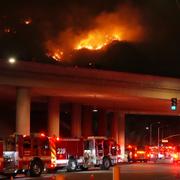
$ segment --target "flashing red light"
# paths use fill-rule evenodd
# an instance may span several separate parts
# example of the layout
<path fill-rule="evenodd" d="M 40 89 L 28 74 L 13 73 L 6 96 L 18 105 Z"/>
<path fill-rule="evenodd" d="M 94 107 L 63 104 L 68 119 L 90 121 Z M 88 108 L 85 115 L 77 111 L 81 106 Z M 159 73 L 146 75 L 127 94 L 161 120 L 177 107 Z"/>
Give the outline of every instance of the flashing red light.
<path fill-rule="evenodd" d="M 59 159 L 63 159 L 64 157 L 61 153 L 59 156 Z"/>
<path fill-rule="evenodd" d="M 53 168 L 56 166 L 53 164 L 51 164 L 50 167 Z"/>
<path fill-rule="evenodd" d="M 132 149 L 132 146 L 130 145 L 127 146 L 129 147 L 127 148 Z"/>
<path fill-rule="evenodd" d="M 145 154 L 145 151 L 137 151 L 137 154 Z"/>
<path fill-rule="evenodd" d="M 26 137 L 26 135 L 23 135 L 23 137 Z"/>
<path fill-rule="evenodd" d="M 58 137 L 55 139 L 58 141 L 61 139 Z"/>
<path fill-rule="evenodd" d="M 137 157 L 137 154 L 134 154 L 134 157 Z"/>
<path fill-rule="evenodd" d="M 174 159 L 178 159 L 178 155 L 177 154 L 173 154 L 173 157 Z"/>
<path fill-rule="evenodd" d="M 39 134 L 42 136 L 40 137 L 45 137 L 45 134 L 43 133 Z"/>

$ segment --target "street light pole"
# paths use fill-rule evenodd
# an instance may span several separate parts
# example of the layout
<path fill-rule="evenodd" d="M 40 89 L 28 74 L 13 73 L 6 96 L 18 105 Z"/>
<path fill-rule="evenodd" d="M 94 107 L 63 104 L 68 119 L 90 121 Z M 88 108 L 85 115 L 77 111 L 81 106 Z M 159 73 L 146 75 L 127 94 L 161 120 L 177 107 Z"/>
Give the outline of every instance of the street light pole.
<path fill-rule="evenodd" d="M 150 138 L 149 136 L 150 140 L 149 144 L 151 147 L 152 143 L 152 124 L 150 124 Z"/>
<path fill-rule="evenodd" d="M 161 126 L 163 127 L 158 127 L 158 142 L 157 143 L 159 149 L 160 141 L 160 129 L 162 129 L 166 127 L 169 127 L 167 126 Z M 161 137 L 162 139 L 162 136 Z"/>
<path fill-rule="evenodd" d="M 157 146 L 158 144 L 158 150 L 159 148 L 159 140 L 160 132 L 160 128 L 161 128 L 163 127 L 158 127 L 158 141 Z"/>
<path fill-rule="evenodd" d="M 149 127 L 150 127 L 149 132 L 150 130 L 149 143 L 150 147 L 152 144 L 152 126 L 155 124 L 160 124 L 160 122 L 153 122 L 155 123 L 151 123 Z"/>

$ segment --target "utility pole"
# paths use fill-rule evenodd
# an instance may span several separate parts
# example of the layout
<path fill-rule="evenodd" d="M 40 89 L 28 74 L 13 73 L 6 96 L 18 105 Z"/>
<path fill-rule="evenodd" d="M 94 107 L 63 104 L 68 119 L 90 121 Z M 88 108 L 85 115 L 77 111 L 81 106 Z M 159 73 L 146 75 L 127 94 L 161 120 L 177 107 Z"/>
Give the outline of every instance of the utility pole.
<path fill-rule="evenodd" d="M 149 134 L 150 132 L 149 139 L 149 144 L 151 147 L 152 143 L 152 126 L 155 124 L 160 124 L 160 122 L 153 122 L 155 123 L 151 123 L 149 127 L 150 128 L 149 131 L 150 131 Z"/>

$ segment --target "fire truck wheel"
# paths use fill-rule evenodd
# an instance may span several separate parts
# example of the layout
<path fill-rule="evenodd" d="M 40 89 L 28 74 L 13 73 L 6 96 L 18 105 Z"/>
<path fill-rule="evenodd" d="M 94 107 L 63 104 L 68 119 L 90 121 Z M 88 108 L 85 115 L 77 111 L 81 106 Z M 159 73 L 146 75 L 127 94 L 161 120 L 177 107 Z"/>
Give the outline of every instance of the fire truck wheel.
<path fill-rule="evenodd" d="M 110 159 L 108 157 L 104 157 L 103 160 L 103 164 L 101 165 L 101 169 L 104 170 L 108 170 L 110 168 L 111 164 Z"/>
<path fill-rule="evenodd" d="M 75 159 L 74 158 L 70 158 L 68 162 L 67 169 L 67 171 L 72 172 L 72 171 L 76 171 L 77 167 L 77 163 Z"/>
<path fill-rule="evenodd" d="M 81 165 L 80 168 L 82 171 L 87 171 L 88 169 L 88 167 L 83 165 Z"/>
<path fill-rule="evenodd" d="M 17 174 L 18 173 L 15 173 L 11 174 L 4 174 L 8 179 L 15 178 Z"/>
<path fill-rule="evenodd" d="M 43 170 L 43 163 L 40 161 L 42 160 L 36 159 L 32 161 L 30 167 L 30 176 L 35 177 L 36 177 L 40 176 Z"/>

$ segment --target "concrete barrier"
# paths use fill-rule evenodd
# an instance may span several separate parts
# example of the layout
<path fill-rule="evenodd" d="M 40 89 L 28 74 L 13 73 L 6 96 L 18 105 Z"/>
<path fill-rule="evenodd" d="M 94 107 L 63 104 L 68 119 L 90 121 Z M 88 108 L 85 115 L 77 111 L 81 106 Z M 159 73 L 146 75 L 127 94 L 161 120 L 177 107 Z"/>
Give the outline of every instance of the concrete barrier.
<path fill-rule="evenodd" d="M 113 180 L 120 180 L 120 169 L 119 165 L 115 165 L 113 168 Z"/>

